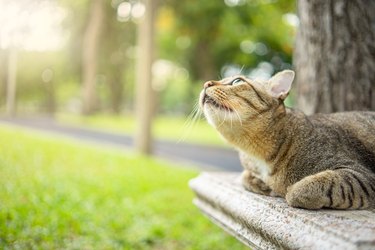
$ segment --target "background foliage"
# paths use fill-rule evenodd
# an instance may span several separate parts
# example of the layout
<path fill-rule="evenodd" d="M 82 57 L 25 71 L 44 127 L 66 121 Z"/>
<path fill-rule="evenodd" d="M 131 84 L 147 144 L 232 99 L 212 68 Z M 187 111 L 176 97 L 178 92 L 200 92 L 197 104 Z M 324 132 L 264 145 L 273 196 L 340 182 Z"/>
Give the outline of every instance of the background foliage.
<path fill-rule="evenodd" d="M 254 77 L 267 77 L 277 71 L 291 67 L 291 56 L 295 30 L 295 2 L 290 0 L 236 0 L 214 1 L 167 0 L 161 1 L 157 12 L 156 29 L 156 60 L 154 66 L 154 87 L 159 94 L 158 111 L 163 113 L 186 114 L 190 112 L 203 82 L 210 79 L 241 73 Z M 52 96 L 58 112 L 79 112 L 81 108 L 81 69 L 82 37 L 88 20 L 90 1 L 53 0 L 53 3 L 65 13 L 61 24 L 64 34 L 64 42 L 62 47 L 53 51 L 42 51 L 19 50 L 17 81 L 17 103 L 19 112 L 45 112 L 48 108 L 48 96 Z M 137 45 L 136 40 L 136 31 L 138 19 L 134 17 L 121 15 L 120 10 L 123 3 L 138 4 L 135 0 L 130 1 L 114 0 L 105 2 L 105 15 L 98 54 L 99 62 L 96 85 L 99 95 L 99 112 L 108 112 L 119 113 L 133 110 L 135 69 Z M 0 52 L 2 65 L 7 65 L 8 47 L 2 46 Z M 6 66 L 1 71 L 1 96 L 5 95 Z M 42 74 L 47 69 L 53 71 L 52 82 L 43 83 Z M 33 2 L 43 2 L 43 0 L 29 0 Z M 0 103 L 4 106 L 4 97 Z"/>

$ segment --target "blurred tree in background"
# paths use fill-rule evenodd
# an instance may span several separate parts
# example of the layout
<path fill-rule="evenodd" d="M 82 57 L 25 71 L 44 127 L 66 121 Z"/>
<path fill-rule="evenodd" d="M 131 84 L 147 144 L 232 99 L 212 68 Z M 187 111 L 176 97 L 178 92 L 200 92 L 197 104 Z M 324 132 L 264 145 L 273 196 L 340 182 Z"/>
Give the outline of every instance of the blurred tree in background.
<path fill-rule="evenodd" d="M 198 4 L 194 1 L 182 0 L 184 1 L 170 1 L 169 6 L 174 9 L 175 21 L 174 30 L 175 36 L 173 40 L 177 49 L 184 50 L 179 61 L 183 62 L 188 68 L 193 80 L 216 78 L 220 75 L 230 74 L 231 66 L 240 69 L 244 72 L 255 68 L 260 62 L 265 61 L 271 62 L 275 70 L 280 70 L 286 67 L 290 67 L 292 49 L 294 38 L 294 28 L 289 26 L 288 13 L 294 13 L 294 1 L 267 1 L 257 0 L 249 1 L 239 0 L 211 1 Z"/>
<path fill-rule="evenodd" d="M 197 97 L 197 93 L 204 81 L 211 79 L 216 79 L 240 73 L 256 77 L 268 77 L 276 71 L 291 67 L 291 57 L 295 34 L 295 30 L 298 20 L 294 14 L 295 8 L 295 1 L 274 1 L 254 0 L 250 1 L 240 0 L 210 1 L 201 2 L 185 0 L 177 1 L 169 0 L 160 8 L 160 18 L 158 26 L 159 36 L 159 56 L 164 59 L 175 62 L 186 71 L 180 78 L 189 76 L 189 83 L 184 90 L 185 94 L 181 96 L 185 102 L 191 104 Z M 166 99 L 162 110 L 170 110 L 168 89 L 177 90 L 173 88 L 173 81 L 166 86 L 166 91 L 161 94 Z M 173 100 L 174 104 L 178 100 Z"/>
<path fill-rule="evenodd" d="M 104 8 L 105 4 L 104 0 L 94 0 L 90 2 L 90 3 L 88 16 L 85 29 L 83 36 L 82 51 L 82 66 L 83 102 L 83 106 L 82 113 L 86 115 L 94 113 L 98 108 L 98 97 L 96 85 L 97 81 L 98 73 L 97 74 L 98 66 L 98 54 L 101 40 L 103 39 L 101 36 L 106 17 Z"/>
<path fill-rule="evenodd" d="M 19 113 L 30 112 L 52 113 L 56 112 L 72 112 L 79 113 L 110 112 L 117 113 L 133 111 L 136 52 L 138 48 L 136 42 L 137 23 L 144 13 L 142 2 L 137 0 L 124 0 L 99 1 L 102 19 L 92 18 L 96 1 L 80 0 L 20 0 L 14 2 L 2 3 L 0 10 L 2 25 L 0 29 L 0 58 L 2 66 L 0 79 L 1 109 L 5 109 L 6 67 L 8 59 L 9 43 L 6 38 L 17 20 L 18 24 L 24 15 L 25 27 L 19 33 L 22 41 L 19 45 L 17 80 L 17 109 Z M 241 72 L 252 77 L 268 77 L 276 71 L 291 67 L 292 48 L 298 19 L 295 14 L 295 0 L 229 0 L 217 1 L 168 0 L 160 1 L 156 24 L 156 60 L 153 66 L 153 88 L 159 93 L 158 106 L 161 113 L 186 114 L 191 110 L 203 81 L 214 78 L 216 79 Z M 99 26 L 91 37 L 88 31 L 95 20 Z M 38 30 L 45 35 L 32 43 L 34 34 Z"/>

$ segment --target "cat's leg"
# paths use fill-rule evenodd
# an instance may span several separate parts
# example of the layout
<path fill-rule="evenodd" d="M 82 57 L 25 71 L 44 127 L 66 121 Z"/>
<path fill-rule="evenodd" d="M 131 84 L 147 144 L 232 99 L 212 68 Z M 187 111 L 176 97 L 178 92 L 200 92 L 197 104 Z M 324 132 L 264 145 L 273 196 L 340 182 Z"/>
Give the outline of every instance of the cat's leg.
<path fill-rule="evenodd" d="M 244 169 L 244 170 L 242 174 L 242 183 L 245 188 L 246 189 L 252 192 L 265 195 L 273 195 L 272 192 L 271 188 L 260 179 L 256 177 L 256 169 L 253 164 L 250 157 L 245 153 L 241 151 L 239 153 L 241 163 Z"/>
<path fill-rule="evenodd" d="M 347 168 L 342 168 L 335 170 L 328 170 L 306 177 L 289 187 L 285 198 L 290 206 L 311 209 L 329 208 L 342 209 L 358 209 L 375 208 L 375 175 L 371 173 L 366 174 Z"/>
<path fill-rule="evenodd" d="M 270 196 L 274 196 L 274 195 L 270 187 L 266 184 L 260 179 L 254 176 L 252 172 L 249 170 L 244 170 L 242 174 L 242 183 L 245 188 L 246 189 L 252 192 L 256 193 Z"/>

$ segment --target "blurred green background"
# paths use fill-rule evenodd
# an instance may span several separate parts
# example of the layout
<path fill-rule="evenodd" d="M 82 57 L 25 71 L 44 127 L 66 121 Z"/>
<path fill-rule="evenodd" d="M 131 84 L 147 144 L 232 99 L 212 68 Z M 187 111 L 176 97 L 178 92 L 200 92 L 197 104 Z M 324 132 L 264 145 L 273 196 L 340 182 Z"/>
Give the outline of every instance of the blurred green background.
<path fill-rule="evenodd" d="M 158 92 L 157 114 L 174 115 L 183 116 L 190 113 L 204 81 L 241 73 L 254 77 L 268 77 L 275 72 L 291 67 L 291 57 L 296 27 L 298 20 L 295 14 L 295 2 L 291 0 L 255 0 L 197 1 L 185 0 L 175 1 L 159 1 L 155 21 L 155 60 L 153 64 L 153 89 Z M 5 110 L 7 69 L 11 47 L 17 47 L 17 75 L 16 108 L 18 114 L 31 113 L 65 113 L 80 114 L 82 110 L 82 64 L 83 38 L 90 20 L 90 4 L 94 1 L 50 0 L 18 0 L 5 2 L 1 5 L 0 52 L 1 71 L 0 80 L 1 110 Z M 135 72 L 137 56 L 137 24 L 143 14 L 142 3 L 135 1 L 112 0 L 102 2 L 103 13 L 102 24 L 100 30 L 95 87 L 98 97 L 96 113 L 106 113 L 130 115 L 133 111 Z"/>
<path fill-rule="evenodd" d="M 241 244 L 208 221 L 191 203 L 193 196 L 187 185 L 188 180 L 197 175 L 199 171 L 181 167 L 178 163 L 172 164 L 155 159 L 116 149 L 74 141 L 7 125 L 0 125 L 0 132 L 0 215 L 0 248 L 11 249 L 243 249 Z M 136 129 L 135 94 L 136 71 L 139 48 L 137 37 L 140 22 L 145 12 L 144 2 L 136 0 L 17 0 L 0 2 L 0 117 L 51 117 L 60 123 L 124 133 L 132 135 Z M 291 67 L 292 51 L 298 19 L 295 13 L 295 0 L 224 0 L 206 1 L 184 0 L 158 1 L 155 13 L 154 60 L 152 66 L 152 88 L 155 93 L 153 133 L 157 139 L 179 140 L 182 136 L 187 142 L 224 145 L 214 131 L 201 120 L 186 137 L 184 124 L 195 105 L 203 82 L 241 73 L 250 77 L 268 78 L 277 71 Z M 85 68 L 95 62 L 94 83 L 89 91 L 83 83 Z M 84 111 L 84 93 L 88 91 L 94 92 L 95 104 L 88 112 Z M 13 82 L 15 87 L 13 108 L 11 104 L 9 82 Z M 84 55 L 90 48 L 95 60 L 84 61 Z M 87 37 L 97 45 L 86 41 Z"/>

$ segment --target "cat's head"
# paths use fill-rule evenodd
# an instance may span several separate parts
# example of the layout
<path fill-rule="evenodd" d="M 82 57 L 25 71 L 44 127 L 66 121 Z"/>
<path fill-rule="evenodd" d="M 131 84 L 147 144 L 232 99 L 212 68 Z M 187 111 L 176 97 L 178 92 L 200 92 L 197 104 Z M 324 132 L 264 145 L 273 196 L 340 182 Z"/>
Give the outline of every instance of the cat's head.
<path fill-rule="evenodd" d="M 268 114 L 274 110 L 278 109 L 283 103 L 289 92 L 294 76 L 294 72 L 290 70 L 285 70 L 274 75 L 269 81 L 253 80 L 241 76 L 231 77 L 218 81 L 209 81 L 204 84 L 204 88 L 201 92 L 200 97 L 200 106 L 209 123 L 215 127 L 223 127 L 239 125 L 250 124 L 253 118 Z"/>

